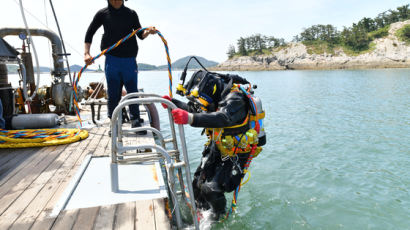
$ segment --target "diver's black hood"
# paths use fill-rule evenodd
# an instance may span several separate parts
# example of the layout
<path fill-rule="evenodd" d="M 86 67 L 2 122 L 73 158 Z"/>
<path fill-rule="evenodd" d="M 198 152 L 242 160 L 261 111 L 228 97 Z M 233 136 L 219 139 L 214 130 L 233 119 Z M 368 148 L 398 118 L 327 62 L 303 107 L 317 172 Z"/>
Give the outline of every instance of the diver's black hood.
<path fill-rule="evenodd" d="M 123 4 L 122 5 L 119 9 L 115 9 L 109 2 L 109 0 L 107 0 L 108 8 L 110 11 L 115 11 L 123 9 L 125 6 L 124 5 L 124 1 L 125 1 L 127 0 L 123 0 Z"/>
<path fill-rule="evenodd" d="M 193 74 L 186 86 L 189 95 L 193 90 L 197 89 L 200 96 L 207 100 L 209 103 L 213 103 L 217 104 L 222 98 L 221 92 L 222 93 L 226 85 L 222 79 L 216 74 L 207 71 L 199 70 Z"/>

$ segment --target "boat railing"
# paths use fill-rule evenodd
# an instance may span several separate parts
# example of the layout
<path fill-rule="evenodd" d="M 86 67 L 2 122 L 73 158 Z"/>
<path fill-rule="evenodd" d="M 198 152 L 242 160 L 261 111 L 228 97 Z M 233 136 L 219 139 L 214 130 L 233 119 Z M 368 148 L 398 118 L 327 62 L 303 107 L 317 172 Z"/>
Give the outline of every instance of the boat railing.
<path fill-rule="evenodd" d="M 116 191 L 118 188 L 118 164 L 132 164 L 160 160 L 164 160 L 167 176 L 168 187 L 170 192 L 170 196 L 175 207 L 175 215 L 178 229 L 182 229 L 182 220 L 180 211 L 180 207 L 177 195 L 181 195 L 183 199 L 189 204 L 195 228 L 199 230 L 196 208 L 193 191 L 189 160 L 188 156 L 184 129 L 183 125 L 178 125 L 178 131 L 181 150 L 179 149 L 177 139 L 174 121 L 172 115 L 171 110 L 177 108 L 172 102 L 158 95 L 139 92 L 128 94 L 123 98 L 115 109 L 112 115 L 111 122 L 111 138 L 112 142 L 111 151 L 111 180 L 112 190 Z M 155 128 L 146 126 L 135 128 L 123 129 L 122 124 L 122 110 L 127 106 L 136 104 L 141 105 L 153 104 L 154 103 L 160 103 L 168 105 L 168 115 L 171 134 L 171 138 L 165 140 L 161 131 Z M 149 144 L 145 143 L 132 145 L 124 145 L 123 136 L 143 130 L 149 131 L 156 136 L 159 143 Z M 179 184 L 182 191 L 177 191 L 176 186 L 174 173 L 176 168 Z M 166 143 L 173 143 L 172 149 L 167 149 Z M 189 195 L 188 197 L 184 190 L 187 186 Z M 181 170 L 185 170 L 185 182 Z M 182 151 L 183 160 L 179 157 Z"/>

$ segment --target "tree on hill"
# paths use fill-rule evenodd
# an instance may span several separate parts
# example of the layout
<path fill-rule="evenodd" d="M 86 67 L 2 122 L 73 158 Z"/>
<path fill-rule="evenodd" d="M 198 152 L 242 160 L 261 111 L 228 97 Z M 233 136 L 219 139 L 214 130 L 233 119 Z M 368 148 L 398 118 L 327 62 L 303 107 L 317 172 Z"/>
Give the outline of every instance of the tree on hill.
<path fill-rule="evenodd" d="M 366 18 L 361 19 L 358 23 L 357 25 L 360 27 L 361 27 L 367 32 L 369 32 L 377 30 L 377 27 L 375 21 L 373 19 L 365 17 Z"/>
<path fill-rule="evenodd" d="M 364 50 L 369 48 L 369 44 L 370 38 L 369 40 L 368 34 L 365 28 L 364 27 L 353 24 L 354 25 L 350 28 L 346 28 L 342 31 L 341 35 L 343 43 L 348 46 L 355 50 L 359 51 Z"/>
<path fill-rule="evenodd" d="M 232 58 L 235 55 L 245 56 L 251 54 L 261 54 L 266 51 L 281 46 L 286 45 L 285 39 L 281 38 L 276 38 L 272 36 L 269 37 L 264 35 L 258 34 L 256 34 L 245 38 L 241 37 L 237 40 L 237 52 L 235 52 L 235 47 L 231 46 L 228 49 L 228 53 L 227 51 L 228 58 Z"/>
<path fill-rule="evenodd" d="M 329 24 L 327 25 L 322 25 L 318 24 L 320 25 L 315 25 L 303 30 L 303 32 L 296 38 L 300 41 L 316 41 L 318 40 L 327 42 L 331 44 L 333 44 L 337 42 L 340 35 L 338 31 L 337 32 L 337 28 Z"/>
<path fill-rule="evenodd" d="M 228 54 L 228 58 L 232 58 L 235 54 L 236 53 L 235 48 L 233 45 L 231 45 L 228 47 L 227 56 Z"/>
<path fill-rule="evenodd" d="M 239 38 L 237 42 L 238 50 L 238 54 L 242 56 L 243 56 L 247 55 L 246 42 L 244 38 L 240 37 L 240 40 Z"/>
<path fill-rule="evenodd" d="M 410 18 L 410 15 L 409 4 L 402 6 L 397 8 L 400 20 L 405 20 L 409 18 Z"/>

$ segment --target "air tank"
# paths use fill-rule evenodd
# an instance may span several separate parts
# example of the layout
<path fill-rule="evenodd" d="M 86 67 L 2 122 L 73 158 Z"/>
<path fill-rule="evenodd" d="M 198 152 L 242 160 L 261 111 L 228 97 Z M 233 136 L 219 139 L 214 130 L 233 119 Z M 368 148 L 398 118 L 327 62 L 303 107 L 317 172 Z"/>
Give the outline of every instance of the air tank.
<path fill-rule="evenodd" d="M 264 127 L 264 119 L 259 119 L 260 130 L 258 136 L 259 141 L 258 146 L 262 146 L 266 144 L 266 135 Z M 260 98 L 255 96 L 252 96 L 252 98 L 255 103 L 257 108 L 258 114 L 260 114 L 264 113 L 264 111 L 262 106 L 262 102 Z"/>
<path fill-rule="evenodd" d="M 53 128 L 60 124 L 60 120 L 57 114 L 49 113 L 47 114 L 19 114 L 13 117 L 11 121 L 11 125 L 12 129 L 36 129 Z"/>

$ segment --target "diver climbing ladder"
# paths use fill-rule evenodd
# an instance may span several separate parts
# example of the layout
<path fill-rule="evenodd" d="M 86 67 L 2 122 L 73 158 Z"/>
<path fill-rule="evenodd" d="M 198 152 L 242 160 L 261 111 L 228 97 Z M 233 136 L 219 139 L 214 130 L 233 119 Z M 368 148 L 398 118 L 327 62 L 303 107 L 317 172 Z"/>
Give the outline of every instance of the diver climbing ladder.
<path fill-rule="evenodd" d="M 111 189 L 114 191 L 118 190 L 118 166 L 124 164 L 134 164 L 160 160 L 164 160 L 169 191 L 174 207 L 177 226 L 180 230 L 182 227 L 182 219 L 177 195 L 181 193 L 182 199 L 186 200 L 192 215 L 195 228 L 199 230 L 199 226 L 193 192 L 190 168 L 186 145 L 184 130 L 183 125 L 178 125 L 179 136 L 181 147 L 181 151 L 178 148 L 177 138 L 173 118 L 171 114 L 171 110 L 177 108 L 173 103 L 168 100 L 162 98 L 158 95 L 142 93 L 132 93 L 125 96 L 114 110 L 111 121 L 111 138 L 112 142 L 111 153 Z M 168 114 L 171 132 L 171 138 L 166 140 L 158 129 L 151 127 L 141 127 L 124 130 L 122 127 L 122 109 L 129 105 L 133 104 L 144 105 L 155 103 L 162 103 L 168 105 Z M 130 133 L 134 133 L 142 130 L 151 131 L 158 139 L 161 145 L 155 144 L 146 144 L 125 146 L 123 140 L 123 136 Z M 177 169 L 179 184 L 182 191 L 177 192 L 174 173 Z M 172 149 L 168 150 L 165 143 L 172 143 Z M 182 175 L 182 169 L 185 169 L 185 174 L 186 184 Z M 187 187 L 189 196 L 185 194 L 185 187 Z M 180 153 L 182 150 L 183 160 L 180 159 Z"/>

